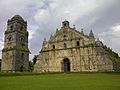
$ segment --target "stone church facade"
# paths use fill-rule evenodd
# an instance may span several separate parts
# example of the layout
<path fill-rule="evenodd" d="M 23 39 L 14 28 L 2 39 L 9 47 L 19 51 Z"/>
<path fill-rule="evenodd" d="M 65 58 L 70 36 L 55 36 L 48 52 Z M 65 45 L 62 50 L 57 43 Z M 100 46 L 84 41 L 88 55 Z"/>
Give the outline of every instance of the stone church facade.
<path fill-rule="evenodd" d="M 22 17 L 18 15 L 16 15 L 13 17 L 9 20 L 8 19 L 7 26 L 7 30 L 5 32 L 4 43 L 4 47 L 2 51 L 2 58 L 1 71 L 4 72 L 17 72 L 22 71 L 20 72 L 27 71 L 28 71 L 28 67 L 29 55 L 28 42 L 28 38 L 27 23 L 28 22 L 24 21 Z"/>
<path fill-rule="evenodd" d="M 55 34 L 52 36 L 50 38 L 47 42 L 46 39 L 43 42 L 42 48 L 40 51 L 39 55 L 38 55 L 36 64 L 34 66 L 34 72 L 71 72 L 76 72 L 87 71 L 91 72 L 96 71 L 113 71 L 113 63 L 110 59 L 105 50 L 102 48 L 103 44 L 100 40 L 96 40 L 92 31 L 90 31 L 89 35 L 85 35 L 82 30 L 81 32 L 80 32 L 75 29 L 75 27 L 71 28 L 68 21 L 63 21 L 62 24 L 62 28 L 61 26 L 60 30 L 56 30 Z"/>

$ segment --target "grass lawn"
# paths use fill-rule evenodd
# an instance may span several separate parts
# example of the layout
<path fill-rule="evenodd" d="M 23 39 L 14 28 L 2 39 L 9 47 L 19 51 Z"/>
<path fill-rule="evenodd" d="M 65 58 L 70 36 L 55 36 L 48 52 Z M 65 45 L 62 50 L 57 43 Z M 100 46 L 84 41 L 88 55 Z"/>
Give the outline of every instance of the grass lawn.
<path fill-rule="evenodd" d="M 0 76 L 0 90 L 120 90 L 120 73 L 71 73 L 67 74 L 61 73 L 62 74 L 58 73 L 60 74 L 48 74 L 32 75 L 15 76 Z"/>

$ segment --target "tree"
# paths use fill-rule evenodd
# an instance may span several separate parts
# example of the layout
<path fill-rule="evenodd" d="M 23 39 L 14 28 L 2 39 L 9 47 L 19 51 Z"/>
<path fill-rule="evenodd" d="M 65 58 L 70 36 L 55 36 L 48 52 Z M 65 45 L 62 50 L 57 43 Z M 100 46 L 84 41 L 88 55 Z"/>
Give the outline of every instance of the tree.
<path fill-rule="evenodd" d="M 29 61 L 29 72 L 32 72 L 33 70 L 33 62 L 31 61 Z"/>
<path fill-rule="evenodd" d="M 33 65 L 36 63 L 38 55 L 34 55 L 33 61 Z"/>

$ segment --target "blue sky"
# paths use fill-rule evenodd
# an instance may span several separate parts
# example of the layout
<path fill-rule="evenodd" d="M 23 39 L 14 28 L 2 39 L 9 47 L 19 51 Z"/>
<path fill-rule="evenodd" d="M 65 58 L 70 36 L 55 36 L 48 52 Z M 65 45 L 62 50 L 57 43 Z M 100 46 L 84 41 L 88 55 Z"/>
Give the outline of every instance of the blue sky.
<path fill-rule="evenodd" d="M 120 0 L 0 0 L 0 59 L 1 57 L 1 51 L 3 47 L 4 35 L 4 31 L 6 30 L 6 26 L 7 20 L 11 18 L 15 15 L 20 15 L 28 22 L 29 40 L 29 48 L 31 52 L 30 57 L 31 60 L 34 55 L 38 54 L 41 48 L 43 40 L 46 37 L 48 41 L 51 34 L 54 34 L 57 28 L 60 29 L 62 21 L 67 20 L 70 22 L 72 28 L 74 24 L 79 32 L 83 28 L 84 33 L 87 34 L 89 33 L 92 28 L 96 38 L 98 38 L 99 37 L 103 42 L 105 44 L 111 48 L 115 51 L 120 54 L 120 41 L 119 43 L 120 37 Z"/>

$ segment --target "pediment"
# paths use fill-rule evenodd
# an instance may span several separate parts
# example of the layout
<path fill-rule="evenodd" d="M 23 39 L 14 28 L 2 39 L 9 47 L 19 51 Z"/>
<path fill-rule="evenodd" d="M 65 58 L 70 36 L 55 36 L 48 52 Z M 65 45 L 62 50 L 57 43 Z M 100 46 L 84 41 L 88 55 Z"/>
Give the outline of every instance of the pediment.
<path fill-rule="evenodd" d="M 54 42 L 66 40 L 79 39 L 88 39 L 88 36 L 86 36 L 82 33 L 78 31 L 73 28 L 69 28 L 71 27 L 67 28 L 62 28 L 58 31 L 50 38 L 49 42 Z"/>

